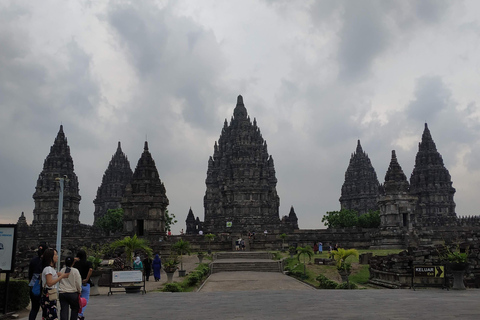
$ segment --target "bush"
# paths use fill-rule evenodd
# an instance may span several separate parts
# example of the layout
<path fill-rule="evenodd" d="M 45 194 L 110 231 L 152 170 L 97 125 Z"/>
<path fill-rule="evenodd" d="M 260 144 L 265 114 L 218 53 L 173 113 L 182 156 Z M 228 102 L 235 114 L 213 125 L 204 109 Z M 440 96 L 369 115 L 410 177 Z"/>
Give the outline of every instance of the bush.
<path fill-rule="evenodd" d="M 187 277 L 186 281 L 188 286 L 194 286 L 199 282 L 201 281 L 203 277 L 203 273 L 200 271 L 196 271 L 198 270 L 191 272 Z"/>
<path fill-rule="evenodd" d="M 175 283 L 169 283 L 165 284 L 164 288 L 161 290 L 164 292 L 181 292 L 183 291 L 182 287 L 179 283 L 173 282 Z"/>
<path fill-rule="evenodd" d="M 8 311 L 22 310 L 26 308 L 30 303 L 28 282 L 23 280 L 9 280 L 9 292 L 7 306 Z M 5 281 L 0 281 L 0 301 L 4 302 L 5 285 Z"/>
<path fill-rule="evenodd" d="M 289 275 L 299 279 L 304 280 L 308 278 L 308 276 L 303 273 L 305 272 L 298 270 L 291 270 L 289 273 Z"/>
<path fill-rule="evenodd" d="M 210 270 L 210 268 L 208 264 L 204 263 L 200 264 L 196 269 L 196 271 L 197 271 L 201 272 L 203 276 L 207 276 L 209 274 Z"/>
<path fill-rule="evenodd" d="M 358 286 L 354 283 L 350 283 L 348 287 L 348 285 L 345 281 L 344 283 L 338 284 L 336 288 L 337 289 L 358 289 Z"/>
<path fill-rule="evenodd" d="M 338 285 L 336 282 L 329 279 L 323 275 L 319 275 L 316 279 L 319 283 L 319 288 L 322 289 L 336 289 Z"/>

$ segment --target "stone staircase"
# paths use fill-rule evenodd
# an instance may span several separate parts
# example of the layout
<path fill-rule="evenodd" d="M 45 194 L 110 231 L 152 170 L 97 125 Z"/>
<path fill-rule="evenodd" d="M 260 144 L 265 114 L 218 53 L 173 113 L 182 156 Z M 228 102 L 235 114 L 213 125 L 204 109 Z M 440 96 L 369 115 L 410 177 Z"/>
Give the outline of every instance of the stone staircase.
<path fill-rule="evenodd" d="M 283 272 L 283 266 L 282 261 L 278 261 L 272 260 L 272 255 L 267 252 L 223 252 L 215 254 L 214 260 L 210 265 L 210 269 L 211 273 L 226 272 L 244 271 L 267 272 Z"/>

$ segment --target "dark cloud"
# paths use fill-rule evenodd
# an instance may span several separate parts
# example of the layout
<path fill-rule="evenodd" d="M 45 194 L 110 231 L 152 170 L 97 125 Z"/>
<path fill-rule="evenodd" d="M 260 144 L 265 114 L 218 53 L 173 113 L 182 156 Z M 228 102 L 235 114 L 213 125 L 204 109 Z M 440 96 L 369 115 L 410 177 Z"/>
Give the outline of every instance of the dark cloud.
<path fill-rule="evenodd" d="M 451 92 L 445 85 L 440 77 L 436 76 L 425 76 L 416 80 L 416 84 L 414 93 L 415 95 L 414 100 L 409 103 L 406 111 L 409 119 L 422 122 L 428 122 L 433 121 L 442 110 L 444 110 L 451 105 Z"/>

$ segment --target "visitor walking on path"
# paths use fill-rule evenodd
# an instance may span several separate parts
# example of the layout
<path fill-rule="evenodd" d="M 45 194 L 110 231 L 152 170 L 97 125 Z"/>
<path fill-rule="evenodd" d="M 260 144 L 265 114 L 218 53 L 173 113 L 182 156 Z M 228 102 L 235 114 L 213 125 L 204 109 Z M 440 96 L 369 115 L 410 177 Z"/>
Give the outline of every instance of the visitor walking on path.
<path fill-rule="evenodd" d="M 322 242 L 318 242 L 318 253 L 321 254 L 323 253 L 323 246 Z"/>
<path fill-rule="evenodd" d="M 30 261 L 29 268 L 29 273 L 28 278 L 30 282 L 29 285 L 30 289 L 29 294 L 31 302 L 31 309 L 29 315 L 29 320 L 35 320 L 39 310 L 40 306 L 41 293 L 36 295 L 33 292 L 33 288 L 38 279 L 39 281 L 37 286 L 40 286 L 41 275 L 43 270 L 42 263 L 42 256 L 44 252 L 48 248 L 46 243 L 40 243 L 37 249 L 37 257 L 35 257 Z"/>
<path fill-rule="evenodd" d="M 79 250 L 74 260 L 73 266 L 79 270 L 82 280 L 82 286 L 81 297 L 86 299 L 87 306 L 89 301 L 90 293 L 90 289 L 91 285 L 90 278 L 93 271 L 93 267 L 91 262 L 87 261 L 86 256 L 86 252 L 83 250 Z M 84 320 L 84 314 L 86 306 L 80 311 L 79 310 L 78 319 L 80 320 Z"/>
<path fill-rule="evenodd" d="M 152 269 L 152 260 L 147 256 L 143 261 L 144 274 L 146 282 L 147 281 L 149 281 L 150 274 Z"/>
<path fill-rule="evenodd" d="M 71 268 L 74 260 L 73 257 L 67 257 L 65 260 L 65 267 L 60 271 L 63 273 L 70 272 L 70 274 L 67 278 L 63 278 L 60 282 L 59 287 L 59 297 L 61 309 L 60 312 L 60 320 L 77 320 L 78 314 L 80 308 L 79 303 L 79 296 L 82 290 L 82 283 L 81 276 L 79 272 L 76 268 Z M 70 308 L 70 319 L 68 314 Z"/>
<path fill-rule="evenodd" d="M 137 256 L 135 262 L 134 260 L 133 269 L 136 270 L 143 270 L 143 265 L 141 260 L 139 256 Z"/>
<path fill-rule="evenodd" d="M 57 272 L 54 267 L 58 260 L 58 255 L 56 249 L 50 248 L 46 249 L 43 255 L 42 262 L 44 268 L 42 272 L 42 295 L 41 299 L 42 315 L 42 319 L 49 320 L 54 320 L 58 319 L 57 312 L 57 302 L 58 294 L 55 285 L 58 282 L 62 279 L 68 277 L 70 273 L 65 273 Z"/>
<path fill-rule="evenodd" d="M 162 266 L 161 261 L 161 260 L 158 254 L 156 254 L 154 259 L 152 263 L 153 272 L 155 281 L 157 282 L 159 281 L 161 277 L 160 272 Z"/>

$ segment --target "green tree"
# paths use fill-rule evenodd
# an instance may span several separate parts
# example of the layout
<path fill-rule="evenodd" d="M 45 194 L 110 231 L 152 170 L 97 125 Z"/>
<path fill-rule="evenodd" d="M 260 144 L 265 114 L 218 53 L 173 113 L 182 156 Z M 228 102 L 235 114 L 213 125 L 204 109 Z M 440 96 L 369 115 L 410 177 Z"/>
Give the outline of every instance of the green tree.
<path fill-rule="evenodd" d="M 297 247 L 297 259 L 300 263 L 301 262 L 300 259 L 303 255 L 304 272 L 304 276 L 306 276 L 306 260 L 307 256 L 310 262 L 313 255 L 314 255 L 313 251 L 311 247 L 307 245 L 308 246 L 302 247 Z"/>
<path fill-rule="evenodd" d="M 109 209 L 105 215 L 97 219 L 96 220 L 94 225 L 108 233 L 113 233 L 118 232 L 123 230 L 123 219 L 124 213 L 123 209 L 119 208 L 117 209 Z"/>
<path fill-rule="evenodd" d="M 183 259 L 182 255 L 186 254 L 190 255 L 191 251 L 189 242 L 182 239 L 181 239 L 176 242 L 176 243 L 172 245 L 172 250 L 173 250 L 178 254 L 180 258 L 181 270 L 185 270 L 183 268 Z"/>
<path fill-rule="evenodd" d="M 358 217 L 358 226 L 364 228 L 378 228 L 380 225 L 380 214 L 379 210 L 375 211 L 370 210 L 369 212 Z"/>
<path fill-rule="evenodd" d="M 149 246 L 147 240 L 138 238 L 136 234 L 132 237 L 127 236 L 123 239 L 117 240 L 110 245 L 112 249 L 116 249 L 120 247 L 124 247 L 128 265 L 132 267 L 133 257 L 135 251 L 140 250 L 144 251 L 151 258 L 153 250 Z"/>
<path fill-rule="evenodd" d="M 165 230 L 168 231 L 166 232 L 171 231 L 171 227 L 176 223 L 178 222 L 176 219 L 176 218 L 175 214 L 171 213 L 169 213 L 168 208 L 165 212 Z"/>
<path fill-rule="evenodd" d="M 328 212 L 323 216 L 322 221 L 328 228 L 348 228 L 353 227 L 358 225 L 358 216 L 356 211 L 343 209 L 339 211 Z"/>

